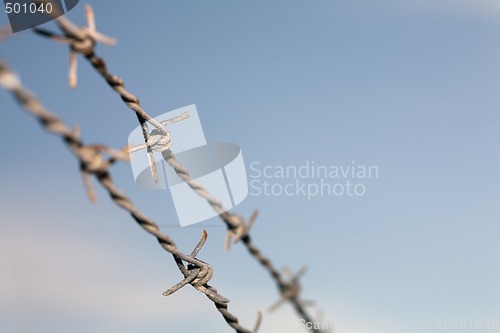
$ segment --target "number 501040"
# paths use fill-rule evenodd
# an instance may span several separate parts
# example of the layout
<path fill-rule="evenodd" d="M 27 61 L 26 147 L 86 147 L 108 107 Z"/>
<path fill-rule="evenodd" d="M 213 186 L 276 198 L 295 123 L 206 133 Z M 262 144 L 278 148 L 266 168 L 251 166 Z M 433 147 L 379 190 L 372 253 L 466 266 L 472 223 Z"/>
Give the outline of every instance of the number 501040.
<path fill-rule="evenodd" d="M 52 13 L 53 8 L 51 2 L 38 4 L 34 3 L 28 3 L 30 4 L 25 3 L 23 4 L 6 2 L 5 6 L 7 14 L 16 13 L 14 14 L 22 13 L 27 14 L 32 13 L 30 14 L 41 13 Z"/>

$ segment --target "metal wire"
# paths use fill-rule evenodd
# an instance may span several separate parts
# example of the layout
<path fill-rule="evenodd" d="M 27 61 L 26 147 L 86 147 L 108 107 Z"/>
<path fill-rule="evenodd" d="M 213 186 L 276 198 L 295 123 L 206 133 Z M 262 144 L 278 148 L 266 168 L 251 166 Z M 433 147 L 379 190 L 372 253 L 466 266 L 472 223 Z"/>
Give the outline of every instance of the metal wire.
<path fill-rule="evenodd" d="M 88 5 L 86 11 L 87 15 L 88 27 L 78 27 L 62 16 L 55 20 L 63 35 L 37 28 L 33 31 L 43 36 L 69 45 L 72 56 L 72 62 L 70 66 L 70 84 L 76 81 L 76 53 L 81 54 L 94 68 L 130 109 L 135 112 L 142 129 L 145 142 L 141 147 L 147 149 L 153 180 L 157 181 L 156 169 L 153 156 L 153 147 L 162 154 L 165 160 L 175 171 L 180 178 L 189 185 L 192 190 L 205 199 L 218 214 L 225 224 L 227 229 L 226 243 L 225 248 L 229 249 L 230 242 L 236 243 L 240 240 L 247 249 L 251 256 L 257 260 L 271 276 L 275 282 L 280 293 L 280 299 L 277 304 L 273 305 L 270 310 L 273 310 L 286 301 L 290 303 L 301 319 L 308 323 L 314 321 L 304 308 L 311 303 L 300 298 L 301 289 L 300 278 L 305 272 L 305 268 L 295 275 L 288 274 L 289 278 L 285 279 L 281 273 L 253 242 L 249 232 L 258 215 L 255 211 L 247 224 L 242 216 L 227 212 L 220 201 L 211 195 L 201 184 L 190 178 L 188 170 L 178 163 L 173 153 L 169 150 L 169 146 L 157 147 L 161 139 L 171 144 L 170 135 L 163 125 L 159 123 L 143 110 L 137 97 L 125 89 L 124 81 L 109 71 L 104 60 L 95 54 L 96 41 L 104 41 L 108 38 L 96 32 L 93 12 Z M 153 144 L 149 132 L 147 122 L 154 126 L 160 137 L 155 139 Z M 323 331 L 314 327 L 316 325 L 308 325 L 312 332 L 318 333 Z M 194 279 L 191 275 L 183 273 L 186 279 Z M 186 280 L 182 286 L 191 282 Z M 202 268 L 204 263 L 198 263 Z"/>
<path fill-rule="evenodd" d="M 296 275 L 288 274 L 289 280 L 286 282 L 279 270 L 275 268 L 270 259 L 263 255 L 260 249 L 253 243 L 249 232 L 259 212 L 255 211 L 247 224 L 241 216 L 227 212 L 220 201 L 215 198 L 200 184 L 190 178 L 189 173 L 184 167 L 177 162 L 174 155 L 170 150 L 162 153 L 165 160 L 169 165 L 173 167 L 177 175 L 191 187 L 195 192 L 206 200 L 219 215 L 227 226 L 226 249 L 228 249 L 230 240 L 234 242 L 241 240 L 248 251 L 268 272 L 276 283 L 281 295 L 281 299 L 269 309 L 273 312 L 277 307 L 287 301 L 291 303 L 293 307 L 300 317 L 307 323 L 314 322 L 304 307 L 312 303 L 309 301 L 305 301 L 300 299 L 301 288 L 300 279 L 305 273 L 305 267 L 300 270 Z M 315 325 L 309 325 L 311 332 L 323 332 L 319 329 L 315 328 Z"/>
<path fill-rule="evenodd" d="M 79 161 L 82 174 L 86 177 L 94 176 L 102 187 L 106 190 L 115 204 L 129 212 L 135 221 L 147 232 L 155 237 L 162 248 L 171 254 L 184 277 L 183 281 L 171 288 L 163 294 L 171 294 L 185 285 L 189 284 L 199 291 L 203 293 L 212 301 L 227 323 L 238 333 L 253 333 L 257 331 L 261 320 L 261 314 L 257 314 L 257 321 L 253 330 L 246 329 L 240 325 L 237 318 L 228 311 L 228 299 L 218 293 L 216 289 L 208 284 L 213 274 L 213 269 L 209 264 L 195 257 L 206 242 L 207 234 L 204 230 L 200 241 L 190 255 L 186 254 L 179 250 L 174 241 L 167 235 L 161 232 L 155 221 L 143 214 L 121 190 L 114 184 L 109 171 L 110 166 L 120 159 L 125 160 L 129 158 L 127 150 L 117 151 L 101 145 L 87 145 L 80 139 L 78 127 L 72 130 L 55 115 L 47 110 L 38 99 L 23 86 L 20 79 L 10 70 L 4 62 L 0 60 L 0 85 L 11 93 L 14 97 L 29 113 L 35 117 L 46 130 L 62 138 L 71 151 Z M 109 158 L 103 154 L 108 154 Z"/>

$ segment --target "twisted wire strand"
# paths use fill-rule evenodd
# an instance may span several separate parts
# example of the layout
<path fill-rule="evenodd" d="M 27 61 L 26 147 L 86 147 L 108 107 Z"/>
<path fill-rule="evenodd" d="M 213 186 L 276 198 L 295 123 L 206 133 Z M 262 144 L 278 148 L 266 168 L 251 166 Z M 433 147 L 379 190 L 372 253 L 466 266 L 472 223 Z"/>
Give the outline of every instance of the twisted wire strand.
<path fill-rule="evenodd" d="M 110 73 L 107 68 L 105 61 L 94 53 L 96 43 L 95 34 L 95 25 L 92 8 L 87 5 L 86 10 L 89 27 L 84 29 L 78 27 L 68 20 L 63 17 L 57 17 L 56 22 L 66 36 L 60 36 L 44 29 L 36 28 L 32 30 L 41 35 L 70 45 L 70 53 L 71 57 L 70 68 L 70 86 L 74 87 L 76 78 L 71 75 L 76 73 L 76 54 L 80 53 L 88 60 L 95 69 L 106 81 L 113 90 L 118 93 L 125 104 L 135 113 L 142 130 L 143 137 L 147 147 L 147 152 L 152 176 L 154 181 L 158 183 L 158 177 L 155 163 L 152 154 L 152 150 L 148 143 L 149 141 L 149 135 L 148 122 L 164 135 L 168 135 L 167 129 L 143 110 L 137 97 L 132 94 L 125 89 L 125 85 L 119 77 Z"/>
<path fill-rule="evenodd" d="M 21 106 L 37 119 L 46 130 L 62 138 L 71 151 L 79 161 L 82 171 L 88 174 L 93 175 L 108 193 L 114 203 L 129 213 L 142 228 L 157 239 L 161 247 L 172 255 L 180 271 L 193 287 L 204 294 L 212 301 L 227 323 L 238 333 L 255 333 L 259 326 L 261 317 L 259 313 L 254 331 L 246 329 L 239 324 L 238 318 L 229 312 L 227 307 L 228 299 L 218 293 L 216 289 L 208 284 L 213 272 L 211 266 L 195 257 L 201 248 L 207 236 L 204 230 L 202 239 L 190 256 L 180 251 L 175 243 L 168 235 L 161 232 L 155 221 L 143 214 L 133 203 L 113 182 L 108 168 L 117 160 L 114 156 L 108 159 L 101 153 L 103 146 L 95 145 L 85 145 L 79 136 L 79 130 L 72 130 L 54 114 L 48 111 L 37 98 L 24 87 L 17 75 L 12 72 L 4 62 L 0 60 L 0 85 L 11 93 Z M 184 266 L 184 262 L 188 263 L 188 267 Z"/>
<path fill-rule="evenodd" d="M 233 238 L 234 242 L 241 240 L 248 251 L 268 272 L 276 283 L 281 296 L 281 300 L 290 302 L 292 306 L 300 317 L 309 323 L 314 321 L 305 309 L 305 302 L 300 299 L 301 285 L 297 278 L 286 282 L 281 273 L 253 242 L 249 234 L 250 225 L 245 225 L 244 219 L 240 216 L 227 212 L 220 201 L 199 183 L 189 177 L 189 172 L 180 164 L 176 161 L 175 156 L 170 150 L 161 151 L 165 160 L 175 171 L 180 178 L 188 184 L 192 190 L 205 199 L 225 223 L 228 231 L 228 239 Z M 116 93 L 118 93 L 125 104 L 136 113 L 143 131 L 148 153 L 153 153 L 148 143 L 149 135 L 146 122 L 150 123 L 164 135 L 169 136 L 168 131 L 141 108 L 138 98 L 126 89 L 123 80 L 109 71 L 104 60 L 95 54 L 95 39 L 85 32 L 85 28 L 78 27 L 64 17 L 60 17 L 55 20 L 64 35 L 63 36 L 41 29 L 32 29 L 37 33 L 45 37 L 58 41 L 62 40 L 70 45 L 71 49 L 83 55 Z M 310 331 L 316 333 L 325 332 L 311 325 Z"/>
<path fill-rule="evenodd" d="M 169 150 L 162 153 L 164 160 L 174 169 L 176 173 L 190 188 L 207 201 L 214 210 L 219 213 L 220 217 L 226 225 L 229 232 L 232 231 L 238 235 L 250 254 L 266 269 L 276 283 L 281 295 L 283 301 L 289 301 L 297 313 L 307 323 L 311 323 L 315 320 L 305 310 L 304 302 L 300 300 L 301 285 L 298 279 L 291 279 L 286 282 L 280 272 L 252 241 L 248 228 L 245 228 L 243 217 L 227 212 L 222 203 L 210 194 L 208 190 L 199 183 L 191 178 L 187 169 L 180 164 L 176 159 L 175 154 Z M 315 327 L 315 325 L 311 325 L 309 330 L 315 333 L 320 333 L 324 331 Z"/>

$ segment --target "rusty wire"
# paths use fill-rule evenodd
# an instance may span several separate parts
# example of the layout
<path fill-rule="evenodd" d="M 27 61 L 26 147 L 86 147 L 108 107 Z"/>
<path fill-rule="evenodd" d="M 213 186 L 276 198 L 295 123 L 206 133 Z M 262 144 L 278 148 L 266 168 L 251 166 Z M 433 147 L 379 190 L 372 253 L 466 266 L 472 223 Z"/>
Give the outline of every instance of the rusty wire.
<path fill-rule="evenodd" d="M 311 302 L 300 299 L 301 288 L 300 279 L 306 271 L 303 267 L 298 274 L 292 275 L 285 273 L 289 278 L 285 279 L 283 275 L 261 251 L 253 242 L 249 233 L 257 217 L 257 211 L 253 212 L 247 224 L 242 216 L 227 212 L 220 201 L 214 197 L 201 184 L 190 178 L 189 173 L 176 159 L 174 154 L 169 150 L 171 144 L 170 135 L 163 125 L 158 122 L 143 110 L 137 97 L 125 89 L 123 80 L 109 71 L 105 61 L 95 53 L 96 42 L 104 40 L 95 36 L 103 36 L 95 32 L 94 16 L 90 6 L 86 6 L 87 19 L 87 27 L 78 27 L 64 17 L 60 17 L 55 20 L 63 35 L 38 28 L 32 29 L 37 33 L 43 36 L 69 45 L 72 64 L 70 64 L 70 86 L 76 66 L 74 54 L 79 53 L 87 60 L 115 92 L 119 94 L 124 103 L 135 112 L 142 128 L 145 142 L 141 147 L 147 150 L 153 180 L 157 182 L 156 168 L 154 163 L 153 150 L 161 152 L 166 162 L 174 169 L 176 173 L 192 190 L 205 199 L 218 214 L 226 225 L 227 229 L 225 247 L 227 251 L 231 242 L 235 243 L 241 240 L 248 251 L 266 270 L 274 280 L 280 293 L 280 300 L 269 309 L 273 310 L 286 301 L 290 303 L 300 317 L 307 322 L 313 322 L 312 318 L 305 309 Z M 148 133 L 147 121 L 155 127 L 152 133 Z M 310 331 L 317 333 L 323 332 L 311 325 Z M 157 144 L 162 140 L 170 145 Z M 153 132 L 155 137 L 151 138 Z"/>
<path fill-rule="evenodd" d="M 313 303 L 309 301 L 305 301 L 300 298 L 301 289 L 300 278 L 305 274 L 306 268 L 304 267 L 295 275 L 291 274 L 286 268 L 283 272 L 290 278 L 286 282 L 281 273 L 272 263 L 267 257 L 263 255 L 259 248 L 253 243 L 249 232 L 255 221 L 258 214 L 257 209 L 251 216 L 247 224 L 241 216 L 227 212 L 220 201 L 213 197 L 201 184 L 190 178 L 189 173 L 182 165 L 177 162 L 174 155 L 170 150 L 162 153 L 165 160 L 169 165 L 173 167 L 178 176 L 188 184 L 193 190 L 207 201 L 219 215 L 226 224 L 228 230 L 226 240 L 226 250 L 229 246 L 231 238 L 235 243 L 240 239 L 248 251 L 268 272 L 272 277 L 277 285 L 281 295 L 280 300 L 268 310 L 273 311 L 286 301 L 290 302 L 294 309 L 305 322 L 313 322 L 313 320 L 304 308 Z M 310 325 L 311 332 L 321 332 L 320 329 L 315 328 L 315 325 Z"/>
<path fill-rule="evenodd" d="M 106 36 L 96 31 L 94 15 L 93 11 L 90 5 L 86 6 L 87 27 L 78 27 L 63 17 L 58 17 L 56 21 L 63 32 L 64 36 L 58 35 L 46 30 L 38 28 L 32 29 L 37 33 L 55 40 L 70 45 L 69 83 L 70 87 L 76 87 L 77 81 L 77 54 L 82 54 L 102 76 L 106 81 L 121 97 L 124 102 L 130 109 L 134 111 L 141 127 L 145 143 L 149 141 L 149 135 L 148 122 L 164 135 L 168 135 L 168 131 L 162 125 L 143 110 L 137 97 L 127 91 L 123 82 L 119 77 L 108 72 L 106 65 L 103 59 L 97 56 L 94 51 L 97 42 L 103 42 L 104 44 L 113 45 L 116 41 L 112 38 Z M 149 145 L 147 145 L 147 153 L 152 175 L 154 181 L 158 183 L 158 177 L 152 151 Z"/>
<path fill-rule="evenodd" d="M 121 190 L 114 184 L 109 171 L 110 166 L 119 160 L 128 160 L 128 148 L 118 151 L 102 145 L 86 145 L 80 138 L 79 128 L 71 129 L 54 114 L 48 111 L 38 99 L 23 86 L 18 76 L 12 72 L 4 62 L 0 60 L 0 86 L 9 91 L 24 109 L 34 116 L 46 130 L 62 138 L 71 151 L 79 161 L 82 174 L 88 180 L 89 176 L 94 176 L 98 182 L 108 193 L 115 204 L 128 212 L 145 231 L 156 237 L 162 248 L 171 254 L 184 278 L 181 282 L 168 289 L 163 295 L 168 296 L 188 284 L 204 294 L 212 301 L 227 323 L 238 333 L 256 333 L 261 321 L 261 314 L 257 313 L 257 320 L 253 330 L 246 329 L 239 324 L 237 317 L 229 312 L 227 304 L 229 300 L 217 292 L 215 288 L 208 284 L 213 274 L 213 269 L 209 264 L 196 257 L 207 239 L 207 232 L 203 230 L 201 239 L 189 256 L 180 251 L 173 240 L 167 235 L 161 232 L 155 221 L 143 214 Z M 110 157 L 107 157 L 102 153 L 106 153 Z"/>

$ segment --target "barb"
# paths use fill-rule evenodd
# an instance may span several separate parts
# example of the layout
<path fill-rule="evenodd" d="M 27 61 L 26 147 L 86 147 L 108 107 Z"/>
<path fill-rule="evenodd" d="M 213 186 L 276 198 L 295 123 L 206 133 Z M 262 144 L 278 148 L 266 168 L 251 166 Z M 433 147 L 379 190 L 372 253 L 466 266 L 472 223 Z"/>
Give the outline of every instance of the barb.
<path fill-rule="evenodd" d="M 65 36 L 58 35 L 41 29 L 34 29 L 35 32 L 45 37 L 58 41 L 65 38 L 65 42 L 70 44 L 71 49 L 83 55 L 106 81 L 111 88 L 120 95 L 125 104 L 136 113 L 142 128 L 145 143 L 135 147 L 131 150 L 147 149 L 148 157 L 154 182 L 158 182 L 156 170 L 154 163 L 153 151 L 161 152 L 166 162 L 174 169 L 178 176 L 190 186 L 192 190 L 205 199 L 218 214 L 226 225 L 227 229 L 225 247 L 228 251 L 231 240 L 235 243 L 241 241 L 248 251 L 269 273 L 277 285 L 282 300 L 288 300 L 301 318 L 308 322 L 314 322 L 303 306 L 309 302 L 302 301 L 299 297 L 300 287 L 298 291 L 290 294 L 290 290 L 295 290 L 300 281 L 286 281 L 278 269 L 274 267 L 272 263 L 252 241 L 249 232 L 257 217 L 255 212 L 246 224 L 243 217 L 227 212 L 220 201 L 214 197 L 200 184 L 189 177 L 189 172 L 175 160 L 175 156 L 169 149 L 172 143 L 169 132 L 165 129 L 164 125 L 157 122 L 142 109 L 136 96 L 126 90 L 122 80 L 108 71 L 105 61 L 95 54 L 95 48 L 96 40 L 86 32 L 86 28 L 80 28 L 64 18 L 61 17 L 55 20 Z M 150 134 L 148 131 L 146 121 L 152 124 L 155 128 Z M 311 331 L 317 333 L 323 332 L 312 325 Z"/>
<path fill-rule="evenodd" d="M 164 296 L 168 296 L 172 294 L 181 288 L 188 284 L 190 284 L 198 290 L 210 296 L 213 301 L 217 303 L 227 303 L 230 301 L 228 299 L 218 294 L 214 288 L 208 288 L 207 284 L 212 277 L 213 273 L 212 267 L 208 264 L 198 259 L 198 261 L 206 264 L 200 268 L 199 266 L 190 263 L 187 268 L 189 275 L 185 277 L 182 281 L 172 287 L 163 293 Z M 189 256 L 190 258 L 194 259 L 203 246 L 207 238 L 207 232 L 203 229 L 202 237 L 201 239 L 193 251 Z"/>
<path fill-rule="evenodd" d="M 272 312 L 289 300 L 297 300 L 299 304 L 303 307 L 307 306 L 311 306 L 315 303 L 311 301 L 300 300 L 299 297 L 301 292 L 301 288 L 300 279 L 307 271 L 307 267 L 305 265 L 297 274 L 293 274 L 286 268 L 282 270 L 289 279 L 288 283 L 284 287 L 282 294 L 282 298 L 269 308 L 268 311 Z"/>
<path fill-rule="evenodd" d="M 154 129 L 149 133 L 147 142 L 143 144 L 138 145 L 134 147 L 130 148 L 129 153 L 133 153 L 142 149 L 147 149 L 149 148 L 153 151 L 163 152 L 163 151 L 167 150 L 172 146 L 173 142 L 170 135 L 168 131 L 164 134 L 160 132 L 156 129 Z M 169 125 L 183 120 L 189 118 L 189 113 L 185 112 L 179 116 L 161 122 L 160 124 L 165 127 Z"/>
<path fill-rule="evenodd" d="M 203 230 L 202 238 L 191 254 L 187 255 L 180 251 L 173 240 L 167 235 L 161 232 L 156 222 L 142 213 L 122 191 L 118 189 L 112 180 L 109 170 L 110 166 L 116 161 L 123 158 L 124 150 L 119 151 L 100 145 L 85 145 L 79 136 L 79 128 L 70 129 L 55 115 L 47 110 L 36 97 L 23 86 L 20 80 L 7 66 L 4 62 L 0 60 L 0 86 L 9 91 L 24 109 L 34 116 L 46 130 L 62 138 L 71 151 L 79 161 L 81 170 L 86 180 L 90 182 L 90 176 L 94 176 L 107 192 L 116 205 L 129 212 L 135 221 L 147 232 L 157 238 L 161 247 L 172 255 L 186 282 L 171 293 L 179 289 L 184 285 L 189 284 L 199 291 L 203 293 L 212 301 L 227 323 L 238 333 L 255 333 L 257 329 L 251 330 L 245 329 L 238 323 L 238 319 L 228 311 L 227 304 L 229 300 L 218 293 L 216 289 L 208 284 L 213 274 L 213 270 L 211 266 L 196 257 L 206 240 L 208 234 Z M 257 318 L 256 329 L 260 325 L 261 316 L 259 312 Z M 101 153 L 106 152 L 110 157 L 108 158 Z"/>
<path fill-rule="evenodd" d="M 237 243 L 242 237 L 248 235 L 255 222 L 255 221 L 258 216 L 258 210 L 255 210 L 251 217 L 250 218 L 248 224 L 242 223 L 238 225 L 235 229 L 230 229 L 229 227 L 226 234 L 225 245 L 225 252 L 229 251 L 231 242 L 232 239 L 233 243 Z"/>

